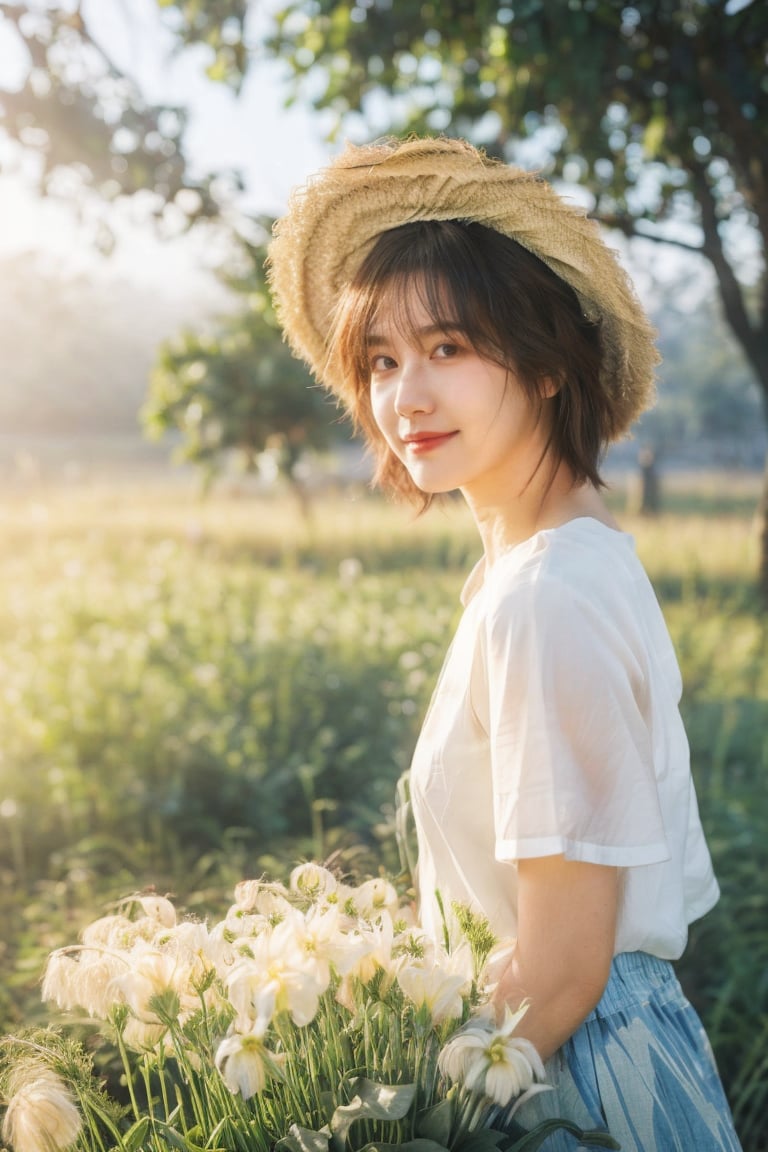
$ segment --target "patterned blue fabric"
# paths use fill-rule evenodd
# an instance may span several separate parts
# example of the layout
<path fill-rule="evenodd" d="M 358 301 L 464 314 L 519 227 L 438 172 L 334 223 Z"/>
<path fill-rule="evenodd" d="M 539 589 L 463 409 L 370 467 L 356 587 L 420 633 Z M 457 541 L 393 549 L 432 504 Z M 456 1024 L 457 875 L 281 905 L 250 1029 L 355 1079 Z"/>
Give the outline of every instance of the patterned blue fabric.
<path fill-rule="evenodd" d="M 706 1034 L 695 1010 L 685 998 L 671 963 L 636 951 L 615 956 L 606 990 L 597 1006 L 573 1036 L 546 1064 L 547 1080 L 554 1090 L 538 1094 L 520 1108 L 514 1119 L 528 1129 L 545 1119 L 558 1116 L 572 1120 L 583 1129 L 608 1129 L 625 1152 L 740 1152 L 741 1148 Z M 541 1152 L 573 1152 L 582 1146 L 570 1134 L 557 1132 L 544 1141 Z M 490 1122 L 501 1128 L 499 1119 Z"/>

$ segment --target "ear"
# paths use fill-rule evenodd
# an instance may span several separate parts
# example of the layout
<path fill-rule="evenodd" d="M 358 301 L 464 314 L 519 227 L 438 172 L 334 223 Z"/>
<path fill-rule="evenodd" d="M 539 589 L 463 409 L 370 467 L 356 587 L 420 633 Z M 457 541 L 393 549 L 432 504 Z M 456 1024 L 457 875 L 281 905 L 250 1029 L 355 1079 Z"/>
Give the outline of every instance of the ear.
<path fill-rule="evenodd" d="M 538 378 L 538 383 L 539 393 L 542 400 L 553 398 L 560 391 L 562 384 L 561 378 L 543 375 Z"/>

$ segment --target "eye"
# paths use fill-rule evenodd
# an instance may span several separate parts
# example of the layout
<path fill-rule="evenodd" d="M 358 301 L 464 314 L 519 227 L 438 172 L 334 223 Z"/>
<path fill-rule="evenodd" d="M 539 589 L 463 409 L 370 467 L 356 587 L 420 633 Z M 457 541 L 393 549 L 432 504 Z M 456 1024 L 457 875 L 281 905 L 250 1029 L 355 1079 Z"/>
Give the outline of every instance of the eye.
<path fill-rule="evenodd" d="M 433 354 L 437 358 L 452 358 L 460 354 L 461 350 L 460 346 L 454 342 L 443 342 L 436 347 Z"/>
<path fill-rule="evenodd" d="M 387 371 L 396 367 L 396 362 L 391 356 L 384 354 L 379 354 L 372 357 L 370 363 L 370 369 L 371 373 L 378 373 Z"/>

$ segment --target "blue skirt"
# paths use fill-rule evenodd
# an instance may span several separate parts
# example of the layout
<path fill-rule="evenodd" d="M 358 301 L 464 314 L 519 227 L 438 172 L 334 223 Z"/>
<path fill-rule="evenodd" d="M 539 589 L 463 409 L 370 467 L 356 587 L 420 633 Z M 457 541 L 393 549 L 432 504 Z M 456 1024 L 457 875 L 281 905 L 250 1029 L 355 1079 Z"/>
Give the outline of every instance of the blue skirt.
<path fill-rule="evenodd" d="M 546 1063 L 547 1081 L 554 1089 L 534 1096 L 518 1110 L 513 1119 L 527 1129 L 552 1116 L 569 1119 L 584 1129 L 607 1129 L 626 1152 L 742 1152 L 706 1033 L 692 1005 L 685 999 L 671 963 L 641 952 L 616 955 L 602 999 L 576 1032 Z M 572 1152 L 581 1147 L 572 1135 L 557 1131 L 544 1141 L 541 1152 Z"/>

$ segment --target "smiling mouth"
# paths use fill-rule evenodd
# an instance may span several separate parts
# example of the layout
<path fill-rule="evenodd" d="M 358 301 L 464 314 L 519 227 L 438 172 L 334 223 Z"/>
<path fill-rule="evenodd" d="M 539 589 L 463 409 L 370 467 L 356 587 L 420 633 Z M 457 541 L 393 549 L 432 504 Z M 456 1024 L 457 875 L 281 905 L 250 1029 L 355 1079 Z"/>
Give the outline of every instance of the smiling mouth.
<path fill-rule="evenodd" d="M 408 452 L 414 454 L 419 454 L 426 453 L 437 448 L 451 439 L 457 434 L 456 431 L 441 433 L 426 433 L 417 434 L 406 437 L 403 441 Z"/>

